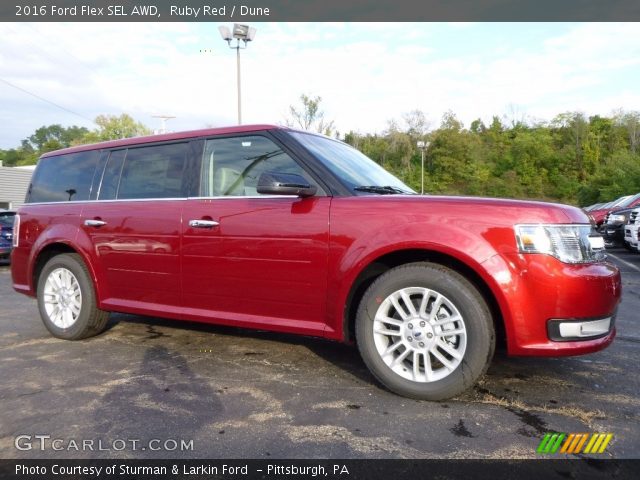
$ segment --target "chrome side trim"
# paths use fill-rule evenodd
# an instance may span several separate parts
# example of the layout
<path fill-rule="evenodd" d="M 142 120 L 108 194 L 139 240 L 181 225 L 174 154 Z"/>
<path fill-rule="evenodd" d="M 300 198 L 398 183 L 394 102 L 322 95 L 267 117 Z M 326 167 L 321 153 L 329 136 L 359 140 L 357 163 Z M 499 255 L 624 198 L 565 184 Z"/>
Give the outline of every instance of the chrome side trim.
<path fill-rule="evenodd" d="M 89 219 L 84 221 L 84 225 L 86 226 L 93 227 L 100 227 L 106 225 L 107 222 L 101 220 Z"/>
<path fill-rule="evenodd" d="M 169 198 L 155 198 L 133 199 L 121 199 L 99 200 L 66 201 L 62 202 L 43 202 L 25 203 L 24 206 L 55 205 L 82 204 L 104 203 L 127 202 L 149 202 L 172 201 L 202 200 L 206 200 L 257 199 L 296 198 L 300 198 L 293 195 L 257 195 L 255 196 L 224 196 L 202 197 L 191 197 Z"/>
<path fill-rule="evenodd" d="M 211 220 L 191 220 L 188 222 L 190 227 L 195 228 L 211 228 L 215 227 L 219 225 L 219 222 Z"/>
<path fill-rule="evenodd" d="M 13 233 L 12 244 L 13 248 L 15 248 L 19 246 L 20 229 L 20 215 L 16 213 L 14 220 Z"/>

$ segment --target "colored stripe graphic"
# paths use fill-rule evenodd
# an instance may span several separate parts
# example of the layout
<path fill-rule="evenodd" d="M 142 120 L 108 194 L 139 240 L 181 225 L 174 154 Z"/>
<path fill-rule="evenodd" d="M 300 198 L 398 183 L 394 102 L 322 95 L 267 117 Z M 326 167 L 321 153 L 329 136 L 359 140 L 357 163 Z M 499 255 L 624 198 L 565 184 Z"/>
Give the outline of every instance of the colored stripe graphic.
<path fill-rule="evenodd" d="M 569 437 L 563 446 L 560 453 L 579 453 L 582 446 L 590 434 L 570 434 Z"/>
<path fill-rule="evenodd" d="M 599 434 L 593 434 L 593 436 L 586 448 L 584 453 L 603 453 L 613 436 L 611 433 L 603 433 Z"/>
<path fill-rule="evenodd" d="M 575 453 L 579 453 L 581 450 L 584 444 L 589 437 L 589 434 L 585 434 L 582 434 L 582 438 L 577 445 L 575 451 Z"/>
<path fill-rule="evenodd" d="M 537 453 L 547 454 L 551 454 L 556 453 L 562 441 L 565 437 L 564 433 L 550 433 L 545 435 L 540 444 L 537 450 Z"/>
<path fill-rule="evenodd" d="M 537 454 L 553 454 L 557 453 L 566 454 L 578 454 L 582 452 L 586 454 L 598 454 L 603 453 L 613 437 L 613 433 L 571 433 L 567 434 L 563 433 L 546 433 L 542 439 L 537 449 Z M 586 442 L 586 448 L 582 449 Z"/>

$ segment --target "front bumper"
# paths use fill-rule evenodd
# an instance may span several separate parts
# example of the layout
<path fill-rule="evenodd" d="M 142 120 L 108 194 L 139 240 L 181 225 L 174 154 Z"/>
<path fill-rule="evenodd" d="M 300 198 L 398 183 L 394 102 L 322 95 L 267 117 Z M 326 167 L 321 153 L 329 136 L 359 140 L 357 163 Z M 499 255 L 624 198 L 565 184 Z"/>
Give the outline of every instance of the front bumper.
<path fill-rule="evenodd" d="M 505 266 L 509 271 L 493 272 L 492 277 L 502 279 L 501 289 L 505 296 L 505 306 L 501 305 L 505 326 L 508 353 L 512 355 L 531 356 L 565 356 L 585 354 L 601 350 L 611 343 L 615 335 L 615 315 L 621 296 L 621 277 L 616 265 L 606 262 L 579 264 L 566 264 L 546 254 L 509 254 L 502 257 Z M 548 326 L 558 324 L 583 323 L 610 318 L 608 329 L 597 331 L 596 335 L 587 335 L 576 338 L 559 336 Z M 588 323 L 583 332 L 589 333 Z"/>
<path fill-rule="evenodd" d="M 624 244 L 625 230 L 625 224 L 603 224 L 601 228 L 601 232 L 604 238 L 606 244 L 610 246 L 621 246 Z"/>
<path fill-rule="evenodd" d="M 625 231 L 624 240 L 634 247 L 637 247 L 638 243 L 638 232 L 639 224 L 633 224 L 631 225 L 627 224 L 624 228 Z"/>

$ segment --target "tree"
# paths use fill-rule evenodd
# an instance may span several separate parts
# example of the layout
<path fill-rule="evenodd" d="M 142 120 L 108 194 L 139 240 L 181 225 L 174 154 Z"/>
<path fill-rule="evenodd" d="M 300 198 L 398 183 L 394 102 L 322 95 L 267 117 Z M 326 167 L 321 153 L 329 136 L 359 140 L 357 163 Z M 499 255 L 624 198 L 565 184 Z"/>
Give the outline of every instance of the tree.
<path fill-rule="evenodd" d="M 91 131 L 83 127 L 74 126 L 64 127 L 58 124 L 40 127 L 31 135 L 22 141 L 19 148 L 7 150 L 0 150 L 0 159 L 5 166 L 32 165 L 37 163 L 39 157 L 44 153 L 76 145 L 142 135 L 151 134 L 151 130 L 141 123 L 137 122 L 130 116 L 125 113 L 119 116 L 103 115 L 96 117 L 95 122 L 99 128 Z"/>
<path fill-rule="evenodd" d="M 579 112 L 566 112 L 556 116 L 552 122 L 552 126 L 554 126 L 562 137 L 561 141 L 568 148 L 573 149 L 573 153 L 578 174 L 580 180 L 585 181 L 587 177 L 587 173 L 584 158 L 584 145 L 587 139 L 589 132 L 589 123 L 583 113 Z"/>
<path fill-rule="evenodd" d="M 407 134 L 414 140 L 423 139 L 429 128 L 429 123 L 423 111 L 416 109 L 402 115 L 405 124 L 407 128 Z"/>
<path fill-rule="evenodd" d="M 67 147 L 78 141 L 90 131 L 87 128 L 78 126 L 64 127 L 59 124 L 53 124 L 55 125 L 43 126 L 39 128 L 30 136 L 22 142 L 23 148 L 30 148 L 41 152 L 54 150 Z"/>
<path fill-rule="evenodd" d="M 616 122 L 626 130 L 629 144 L 629 148 L 632 153 L 637 153 L 640 149 L 640 112 L 633 111 L 631 112 L 619 112 L 616 118 Z"/>
<path fill-rule="evenodd" d="M 290 127 L 300 128 L 304 130 L 313 131 L 329 136 L 334 133 L 334 121 L 327 121 L 324 117 L 324 112 L 320 110 L 320 104 L 323 99 L 319 96 L 313 98 L 303 93 L 299 98 L 302 104 L 299 108 L 292 105 L 288 108 L 290 117 L 285 120 L 286 125 Z"/>
<path fill-rule="evenodd" d="M 152 130 L 147 127 L 143 124 L 134 120 L 129 114 L 121 114 L 120 116 L 110 115 L 98 115 L 94 121 L 99 128 L 88 133 L 83 137 L 79 143 L 93 143 L 97 142 L 152 134 Z"/>

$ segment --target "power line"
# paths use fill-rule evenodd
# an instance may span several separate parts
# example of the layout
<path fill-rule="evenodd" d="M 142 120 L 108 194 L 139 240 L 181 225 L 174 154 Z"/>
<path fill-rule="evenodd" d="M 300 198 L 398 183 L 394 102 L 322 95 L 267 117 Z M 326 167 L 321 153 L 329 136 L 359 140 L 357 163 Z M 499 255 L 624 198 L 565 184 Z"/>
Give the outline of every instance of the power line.
<path fill-rule="evenodd" d="M 14 88 L 43 101 L 63 110 L 86 120 L 94 124 L 96 123 L 91 119 L 58 104 L 40 96 L 31 92 L 12 83 L 0 77 L 0 81 Z"/>
<path fill-rule="evenodd" d="M 56 49 L 54 53 L 58 54 L 62 53 L 75 60 L 79 66 L 94 74 L 99 75 L 97 71 L 85 64 L 84 61 L 79 58 L 69 51 L 62 49 Z M 26 23 L 21 24 L 21 26 L 25 26 L 33 32 L 45 39 L 47 45 L 53 45 L 54 43 L 49 36 L 38 30 Z M 22 40 L 26 40 L 29 43 L 34 46 L 47 55 L 51 55 L 50 51 L 45 50 L 42 46 L 35 43 L 27 37 Z M 13 32 L 17 34 L 18 32 L 16 29 L 12 28 Z"/>

